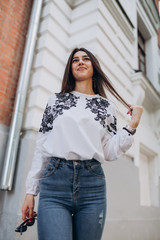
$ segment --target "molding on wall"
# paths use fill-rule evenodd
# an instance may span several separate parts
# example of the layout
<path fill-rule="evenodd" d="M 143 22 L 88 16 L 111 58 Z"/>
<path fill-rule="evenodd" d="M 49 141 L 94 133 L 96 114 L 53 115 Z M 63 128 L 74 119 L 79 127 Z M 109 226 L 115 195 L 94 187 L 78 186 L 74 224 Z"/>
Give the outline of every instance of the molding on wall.
<path fill-rule="evenodd" d="M 118 6 L 116 2 L 111 0 L 112 1 L 105 1 L 103 0 L 103 2 L 112 15 L 116 21 L 118 26 L 121 28 L 125 35 L 131 43 L 133 43 L 135 39 L 133 32 L 133 29 L 128 22 Z"/>
<path fill-rule="evenodd" d="M 156 32 L 157 32 L 157 31 L 160 26 L 160 19 L 157 13 L 157 9 L 156 9 L 154 4 L 153 1 L 147 0 L 143 1 L 145 0 L 139 0 L 139 2 L 142 6 L 144 8 L 145 12 L 147 15 L 147 16 L 152 24 L 152 25 L 154 28 Z"/>

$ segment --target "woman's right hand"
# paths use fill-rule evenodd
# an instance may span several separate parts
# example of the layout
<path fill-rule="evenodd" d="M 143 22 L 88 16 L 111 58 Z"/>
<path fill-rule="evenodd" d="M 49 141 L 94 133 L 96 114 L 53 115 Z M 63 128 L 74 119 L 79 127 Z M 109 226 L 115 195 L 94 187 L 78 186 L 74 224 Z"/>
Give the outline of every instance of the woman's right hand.
<path fill-rule="evenodd" d="M 22 208 L 22 218 L 24 222 L 27 218 L 31 218 L 33 217 L 34 203 L 34 195 L 32 194 L 27 194 L 24 201 Z"/>

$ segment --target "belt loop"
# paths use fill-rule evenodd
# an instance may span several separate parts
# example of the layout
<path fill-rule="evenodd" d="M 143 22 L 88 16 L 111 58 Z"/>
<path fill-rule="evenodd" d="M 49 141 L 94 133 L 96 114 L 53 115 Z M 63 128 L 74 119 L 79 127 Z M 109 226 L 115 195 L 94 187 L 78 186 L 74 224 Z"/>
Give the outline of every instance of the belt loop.
<path fill-rule="evenodd" d="M 56 168 L 59 166 L 61 159 L 58 158 L 55 165 Z"/>
<path fill-rule="evenodd" d="M 88 167 L 89 163 L 87 159 L 85 162 L 86 167 Z"/>

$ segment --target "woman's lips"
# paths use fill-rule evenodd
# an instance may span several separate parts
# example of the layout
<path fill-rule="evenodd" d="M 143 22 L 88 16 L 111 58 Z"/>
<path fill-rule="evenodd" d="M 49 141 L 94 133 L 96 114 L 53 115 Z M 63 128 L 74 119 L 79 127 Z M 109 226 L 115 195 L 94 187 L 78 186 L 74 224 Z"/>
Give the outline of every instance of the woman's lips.
<path fill-rule="evenodd" d="M 79 67 L 77 70 L 79 71 L 86 70 L 86 68 L 84 67 Z"/>

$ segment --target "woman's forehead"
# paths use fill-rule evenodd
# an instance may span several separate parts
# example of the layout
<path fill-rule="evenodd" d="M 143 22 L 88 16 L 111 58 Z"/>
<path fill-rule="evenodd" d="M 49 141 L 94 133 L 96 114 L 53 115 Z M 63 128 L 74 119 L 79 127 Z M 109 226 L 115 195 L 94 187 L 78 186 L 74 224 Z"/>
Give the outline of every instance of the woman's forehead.
<path fill-rule="evenodd" d="M 73 58 L 76 57 L 88 56 L 89 55 L 85 52 L 83 51 L 80 51 L 76 52 L 73 56 Z"/>

